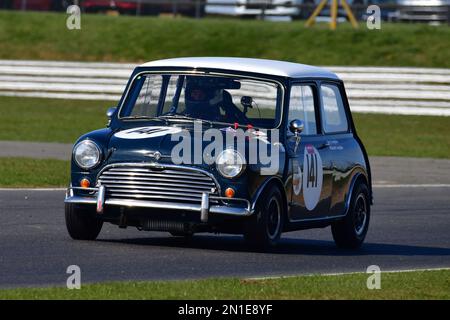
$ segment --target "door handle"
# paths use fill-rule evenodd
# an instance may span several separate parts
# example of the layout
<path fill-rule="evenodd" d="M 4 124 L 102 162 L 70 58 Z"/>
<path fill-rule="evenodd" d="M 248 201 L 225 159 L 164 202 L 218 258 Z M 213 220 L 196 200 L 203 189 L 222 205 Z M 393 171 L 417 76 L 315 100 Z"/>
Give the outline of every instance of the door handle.
<path fill-rule="evenodd" d="M 318 147 L 319 150 L 324 149 L 330 147 L 330 145 L 327 141 L 327 143 L 324 143 Z"/>

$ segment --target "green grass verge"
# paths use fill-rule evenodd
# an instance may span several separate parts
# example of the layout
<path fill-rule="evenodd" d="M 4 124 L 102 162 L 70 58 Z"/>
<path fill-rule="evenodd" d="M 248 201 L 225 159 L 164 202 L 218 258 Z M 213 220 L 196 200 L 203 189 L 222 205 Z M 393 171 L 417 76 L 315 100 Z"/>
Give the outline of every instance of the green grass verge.
<path fill-rule="evenodd" d="M 354 112 L 353 116 L 358 133 L 367 149 L 369 156 L 393 156 L 416 157 L 439 158 L 450 158 L 450 117 L 419 116 L 360 114 Z"/>
<path fill-rule="evenodd" d="M 0 140 L 35 141 L 63 142 L 72 143 L 82 134 L 105 126 L 107 122 L 106 113 L 107 108 L 113 106 L 115 102 L 99 101 L 85 101 L 53 99 L 27 98 L 0 97 L 0 122 L 1 126 L 0 135 Z"/>
<path fill-rule="evenodd" d="M 12 158 L 0 158 L 0 186 L 13 188 L 20 187 L 66 187 L 70 180 L 69 176 L 70 170 L 70 166 L 69 161 L 38 159 Z"/>
<path fill-rule="evenodd" d="M 66 25 L 67 14 L 63 13 L 28 13 L 0 11 L 0 59 L 41 59 L 139 62 L 162 58 L 184 56 L 237 56 L 279 59 L 318 65 L 361 65 L 394 66 L 450 67 L 450 28 L 445 25 L 436 27 L 423 24 L 391 24 L 383 22 L 381 30 L 368 30 L 363 23 L 358 30 L 354 30 L 347 24 L 340 24 L 335 32 L 329 30 L 327 24 L 320 24 L 311 28 L 304 28 L 304 20 L 290 23 L 249 20 L 208 18 L 199 20 L 184 18 L 166 18 L 94 15 L 82 14 L 81 30 L 67 30 Z"/>
<path fill-rule="evenodd" d="M 217 279 L 180 281 L 131 282 L 120 282 L 82 285 L 81 290 L 69 290 L 65 288 L 27 288 L 0 290 L 0 299 L 281 299 L 423 299 L 450 299 L 450 270 L 442 270 L 438 271 L 427 271 L 388 273 L 381 273 L 381 290 L 369 290 L 366 285 L 369 274 L 355 274 L 326 276 L 316 275 L 264 280 Z"/>
<path fill-rule="evenodd" d="M 108 107 L 114 104 L 106 101 L 83 101 L 0 97 L 0 122 L 2 126 L 0 133 L 0 140 L 44 141 L 73 143 L 82 134 L 105 126 L 106 122 L 105 112 Z M 353 114 L 358 132 L 371 156 L 398 156 L 444 158 L 450 158 L 450 117 L 411 116 L 364 114 Z"/>

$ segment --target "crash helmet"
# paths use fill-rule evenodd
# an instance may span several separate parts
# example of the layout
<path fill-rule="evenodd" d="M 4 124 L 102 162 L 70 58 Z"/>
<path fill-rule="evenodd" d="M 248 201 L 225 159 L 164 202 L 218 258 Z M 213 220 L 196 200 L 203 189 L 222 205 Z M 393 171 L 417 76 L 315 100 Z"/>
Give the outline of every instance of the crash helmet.
<path fill-rule="evenodd" d="M 186 109 L 186 114 L 190 116 L 205 119 L 212 120 L 216 120 L 216 119 L 220 113 L 219 109 L 219 105 L 223 99 L 223 90 L 219 88 L 215 87 L 210 87 L 195 85 L 187 84 L 185 93 Z"/>

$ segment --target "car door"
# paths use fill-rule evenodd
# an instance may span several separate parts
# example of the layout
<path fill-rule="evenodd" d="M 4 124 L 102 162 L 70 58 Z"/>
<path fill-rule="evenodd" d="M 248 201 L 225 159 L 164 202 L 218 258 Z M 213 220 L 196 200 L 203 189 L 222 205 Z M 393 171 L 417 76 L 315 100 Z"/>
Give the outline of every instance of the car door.
<path fill-rule="evenodd" d="M 332 189 L 333 191 L 330 204 L 330 216 L 338 216 L 345 213 L 345 198 L 350 182 L 352 169 L 355 165 L 354 155 L 358 153 L 359 148 L 350 129 L 348 115 L 344 103 L 343 97 L 345 97 L 343 86 L 339 83 L 329 82 L 323 82 L 320 84 L 321 116 L 321 121 L 322 131 L 326 140 L 325 142 L 330 156 L 332 160 L 333 170 Z"/>
<path fill-rule="evenodd" d="M 319 107 L 320 101 L 318 94 L 318 89 L 315 83 L 296 83 L 291 86 L 287 126 L 287 141 L 290 157 L 290 172 L 291 184 L 289 217 L 291 221 L 307 220 L 320 218 L 329 215 L 330 199 L 332 191 L 332 164 L 324 135 L 321 132 Z M 296 138 L 294 134 L 290 132 L 289 127 L 290 122 L 296 119 L 303 121 L 304 125 L 304 129 L 300 136 L 300 142 L 296 148 Z"/>

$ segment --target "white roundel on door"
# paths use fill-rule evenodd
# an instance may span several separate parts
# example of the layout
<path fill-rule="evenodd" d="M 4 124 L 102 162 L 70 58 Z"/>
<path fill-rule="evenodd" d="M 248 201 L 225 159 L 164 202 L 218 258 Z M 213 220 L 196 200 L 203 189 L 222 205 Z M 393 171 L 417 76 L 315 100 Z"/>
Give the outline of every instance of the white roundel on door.
<path fill-rule="evenodd" d="M 116 138 L 129 139 L 140 139 L 153 138 L 170 134 L 175 134 L 181 132 L 182 130 L 181 128 L 173 127 L 150 126 L 148 127 L 140 127 L 121 131 L 115 134 Z"/>
<path fill-rule="evenodd" d="M 292 185 L 293 183 L 293 190 L 295 195 L 299 195 L 301 191 L 302 185 L 302 172 L 297 160 L 294 160 L 293 165 L 293 180 Z"/>
<path fill-rule="evenodd" d="M 315 147 L 311 145 L 306 145 L 304 151 L 303 174 L 303 179 L 302 183 L 304 199 L 307 210 L 312 210 L 315 208 L 319 201 L 322 188 L 323 178 L 323 173 L 322 160 L 319 153 Z"/>

